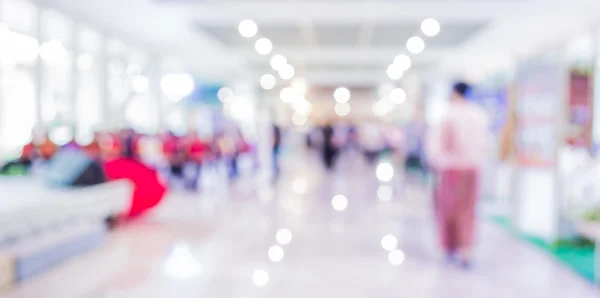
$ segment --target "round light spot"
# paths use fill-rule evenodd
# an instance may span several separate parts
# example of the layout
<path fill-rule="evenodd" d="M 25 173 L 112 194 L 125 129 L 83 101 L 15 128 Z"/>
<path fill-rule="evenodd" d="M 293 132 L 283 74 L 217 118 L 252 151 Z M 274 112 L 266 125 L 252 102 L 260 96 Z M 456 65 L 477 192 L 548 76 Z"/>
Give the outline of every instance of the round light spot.
<path fill-rule="evenodd" d="M 269 39 L 265 38 L 259 38 L 255 43 L 255 48 L 258 54 L 259 53 L 261 55 L 267 55 L 271 52 L 273 48 L 273 44 L 272 43 Z"/>
<path fill-rule="evenodd" d="M 253 274 L 252 275 L 252 279 L 253 283 L 257 286 L 262 287 L 268 284 L 269 280 L 269 276 L 267 272 L 264 270 L 255 270 Z"/>
<path fill-rule="evenodd" d="M 344 87 L 340 87 L 335 90 L 333 95 L 336 102 L 341 103 L 346 103 L 351 99 L 351 95 L 350 90 Z"/>
<path fill-rule="evenodd" d="M 412 63 L 410 57 L 406 56 L 408 55 L 401 54 L 397 56 L 396 56 L 394 60 L 394 64 L 398 65 L 402 70 L 406 71 L 409 69 L 410 69 Z"/>
<path fill-rule="evenodd" d="M 292 122 L 297 126 L 301 126 L 305 125 L 308 119 L 308 118 L 305 114 L 297 112 L 294 112 L 292 116 Z"/>
<path fill-rule="evenodd" d="M 296 194 L 304 194 L 307 192 L 308 188 L 308 182 L 303 178 L 297 178 L 299 179 L 295 179 L 293 183 L 293 189 Z"/>
<path fill-rule="evenodd" d="M 337 211 L 344 211 L 348 206 L 348 199 L 343 195 L 336 195 L 332 200 L 332 204 L 333 208 Z"/>
<path fill-rule="evenodd" d="M 287 65 L 287 58 L 284 56 L 279 54 L 275 54 L 270 60 L 270 64 L 273 69 L 277 71 L 279 71 L 283 66 Z"/>
<path fill-rule="evenodd" d="M 392 165 L 384 162 L 385 163 L 380 163 L 377 167 L 376 171 L 376 175 L 379 180 L 383 182 L 388 182 L 392 180 L 394 176 L 394 169 Z"/>
<path fill-rule="evenodd" d="M 383 185 L 378 188 L 377 195 L 378 199 L 385 202 L 390 201 L 393 197 L 393 189 L 391 186 L 385 185 Z"/>
<path fill-rule="evenodd" d="M 435 19 L 431 18 L 426 18 L 421 24 L 421 29 L 424 34 L 430 37 L 436 36 L 440 31 L 441 29 L 440 23 Z"/>
<path fill-rule="evenodd" d="M 386 73 L 391 80 L 397 80 L 401 79 L 404 73 L 404 72 L 400 66 L 401 65 L 394 64 L 390 64 L 392 65 L 389 65 L 386 71 Z"/>
<path fill-rule="evenodd" d="M 268 256 L 271 261 L 275 263 L 277 263 L 281 261 L 284 257 L 284 252 L 283 248 L 277 245 L 273 245 L 275 246 L 271 246 L 268 251 Z"/>
<path fill-rule="evenodd" d="M 266 90 L 270 90 L 274 88 L 277 82 L 275 76 L 274 76 L 271 74 L 265 74 L 261 76 L 260 80 L 260 84 L 262 88 Z"/>
<path fill-rule="evenodd" d="M 405 102 L 407 98 L 407 94 L 406 93 L 403 89 L 399 88 L 396 88 L 392 90 L 389 95 L 389 99 L 395 104 L 401 104 Z"/>
<path fill-rule="evenodd" d="M 341 117 L 345 117 L 345 116 L 349 115 L 349 114 L 351 110 L 351 106 L 347 103 L 336 103 L 335 107 L 334 108 L 336 114 Z"/>
<path fill-rule="evenodd" d="M 295 74 L 295 71 L 294 67 L 288 64 L 286 64 L 279 69 L 278 72 L 281 78 L 285 80 L 289 80 L 293 78 Z"/>
<path fill-rule="evenodd" d="M 244 37 L 249 38 L 254 37 L 258 32 L 258 27 L 256 23 L 252 20 L 247 19 L 242 21 L 241 21 L 238 26 L 238 30 L 240 34 Z"/>
<path fill-rule="evenodd" d="M 382 248 L 387 251 L 392 251 L 396 249 L 398 245 L 398 241 L 396 237 L 392 235 L 387 235 L 382 238 L 381 243 Z"/>
<path fill-rule="evenodd" d="M 277 231 L 276 235 L 276 239 L 278 243 L 282 245 L 286 245 L 290 243 L 292 240 L 292 234 L 290 230 L 286 229 L 281 229 Z"/>
<path fill-rule="evenodd" d="M 425 48 L 425 44 L 424 40 L 420 37 L 416 36 L 413 36 L 408 40 L 406 45 L 409 52 L 413 54 L 418 54 L 422 52 Z"/>
<path fill-rule="evenodd" d="M 388 254 L 388 260 L 392 266 L 400 266 L 404 262 L 406 257 L 404 253 L 401 250 L 395 249 Z"/>
<path fill-rule="evenodd" d="M 220 101 L 225 103 L 231 101 L 232 99 L 233 101 L 234 93 L 231 88 L 226 87 L 224 87 L 219 90 L 217 95 Z"/>

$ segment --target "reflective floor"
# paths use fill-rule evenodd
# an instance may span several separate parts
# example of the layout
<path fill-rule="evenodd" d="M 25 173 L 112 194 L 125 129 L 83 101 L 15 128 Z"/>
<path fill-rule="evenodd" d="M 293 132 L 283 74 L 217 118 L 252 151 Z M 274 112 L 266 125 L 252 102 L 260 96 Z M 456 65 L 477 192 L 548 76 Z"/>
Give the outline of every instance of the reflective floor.
<path fill-rule="evenodd" d="M 438 298 L 501 297 L 600 297 L 600 291 L 534 248 L 515 239 L 498 227 L 486 221 L 482 212 L 475 266 L 470 271 L 463 271 L 445 262 L 437 247 L 427 190 L 406 182 L 397 174 L 394 184 L 379 185 L 374 168 L 366 165 L 357 157 L 345 157 L 334 173 L 326 175 L 314 157 L 289 159 L 280 181 L 274 186 L 249 176 L 228 189 L 210 190 L 202 195 L 176 193 L 155 213 L 141 221 L 127 225 L 114 232 L 101 248 L 78 258 L 17 288 L 1 293 L 1 297 L 87 298 L 230 297 L 237 298 L 250 297 L 382 297 Z"/>

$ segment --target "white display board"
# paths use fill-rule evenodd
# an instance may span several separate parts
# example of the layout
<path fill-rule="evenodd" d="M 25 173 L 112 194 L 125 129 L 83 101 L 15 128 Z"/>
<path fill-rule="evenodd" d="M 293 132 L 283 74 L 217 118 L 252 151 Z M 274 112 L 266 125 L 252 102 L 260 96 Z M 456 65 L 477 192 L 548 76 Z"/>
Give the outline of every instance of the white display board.
<path fill-rule="evenodd" d="M 551 54 L 520 63 L 517 76 L 517 93 L 516 104 L 518 121 L 516 135 L 516 147 L 517 157 L 515 170 L 513 195 L 515 210 L 514 216 L 517 228 L 526 234 L 552 241 L 558 236 L 560 187 L 559 185 L 557 160 L 559 144 L 561 144 L 560 131 L 563 120 L 561 111 L 564 100 L 565 80 L 563 67 L 560 54 Z"/>

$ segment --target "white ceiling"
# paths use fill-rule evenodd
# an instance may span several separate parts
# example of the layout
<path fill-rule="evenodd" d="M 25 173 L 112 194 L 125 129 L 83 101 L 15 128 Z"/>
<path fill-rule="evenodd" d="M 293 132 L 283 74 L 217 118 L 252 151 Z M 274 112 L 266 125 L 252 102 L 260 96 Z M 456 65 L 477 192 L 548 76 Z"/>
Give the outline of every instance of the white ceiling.
<path fill-rule="evenodd" d="M 268 57 L 259 56 L 254 50 L 252 40 L 243 39 L 237 32 L 237 25 L 243 19 L 253 19 L 259 24 L 260 35 L 271 38 L 275 47 L 274 52 L 284 54 L 297 69 L 298 73 L 314 84 L 329 85 L 376 85 L 386 80 L 385 69 L 397 54 L 406 53 L 404 45 L 408 37 L 419 33 L 419 24 L 424 18 L 433 17 L 440 21 L 443 29 L 438 36 L 426 39 L 427 47 L 423 53 L 413 57 L 414 67 L 411 72 L 418 75 L 459 75 L 479 73 L 511 65 L 516 57 L 522 57 L 592 26 L 600 19 L 600 0 L 348 0 L 36 0 L 62 9 L 114 32 L 121 32 L 162 53 L 172 53 L 183 58 L 187 67 L 200 75 L 217 80 L 246 77 L 256 80 L 259 75 L 268 70 Z"/>

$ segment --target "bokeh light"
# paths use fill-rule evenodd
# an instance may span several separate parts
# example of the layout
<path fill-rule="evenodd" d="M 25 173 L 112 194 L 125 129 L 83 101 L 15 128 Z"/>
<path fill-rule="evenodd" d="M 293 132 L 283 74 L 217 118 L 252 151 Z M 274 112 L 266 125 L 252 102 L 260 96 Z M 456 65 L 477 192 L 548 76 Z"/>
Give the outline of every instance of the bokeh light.
<path fill-rule="evenodd" d="M 390 201 L 393 197 L 393 188 L 390 186 L 386 185 L 382 185 L 378 188 L 377 192 L 377 196 L 380 201 L 384 201 L 385 202 Z"/>
<path fill-rule="evenodd" d="M 391 235 L 385 235 L 381 240 L 381 245 L 384 250 L 388 251 L 392 251 L 396 249 L 398 245 L 398 240 L 395 236 Z"/>
<path fill-rule="evenodd" d="M 273 44 L 272 43 L 269 39 L 265 38 L 259 38 L 255 43 L 255 48 L 257 52 L 261 55 L 266 55 L 270 54 L 273 48 Z"/>
<path fill-rule="evenodd" d="M 277 245 L 273 245 L 275 246 L 271 246 L 268 251 L 268 256 L 271 261 L 275 263 L 277 263 L 284 259 L 284 251 L 282 247 Z"/>
<path fill-rule="evenodd" d="M 385 162 L 378 164 L 376 171 L 376 175 L 379 180 L 383 182 L 388 182 L 392 180 L 394 176 L 394 169 L 392 165 L 386 162 Z"/>
<path fill-rule="evenodd" d="M 395 249 L 388 254 L 388 260 L 392 266 L 399 266 L 403 264 L 405 260 L 406 257 L 403 251 L 396 249 Z"/>
<path fill-rule="evenodd" d="M 422 38 L 417 36 L 413 36 L 407 41 L 406 46 L 409 52 L 413 54 L 418 54 L 424 51 L 425 47 L 425 43 L 423 39 Z"/>
<path fill-rule="evenodd" d="M 276 233 L 276 239 L 278 243 L 282 245 L 286 245 L 290 243 L 291 242 L 293 237 L 291 231 L 287 229 L 283 228 L 281 229 L 279 229 Z"/>
<path fill-rule="evenodd" d="M 342 87 L 340 87 L 335 90 L 333 95 L 336 102 L 341 103 L 347 103 L 351 98 L 351 93 L 348 88 Z"/>
<path fill-rule="evenodd" d="M 431 18 L 426 18 L 421 24 L 421 29 L 424 34 L 430 37 L 436 36 L 440 31 L 441 29 L 440 23 L 435 19 Z"/>
<path fill-rule="evenodd" d="M 335 195 L 337 196 L 333 197 L 332 202 L 331 201 L 333 208 L 337 211 L 344 211 L 348 206 L 348 199 L 343 195 Z"/>
<path fill-rule="evenodd" d="M 244 37 L 249 38 L 254 37 L 258 32 L 258 27 L 256 23 L 252 20 L 247 19 L 242 21 L 241 21 L 238 26 L 238 30 L 240 34 Z"/>
<path fill-rule="evenodd" d="M 252 275 L 252 279 L 253 283 L 257 286 L 262 287 L 268 284 L 269 280 L 269 274 L 264 270 L 255 270 Z"/>

